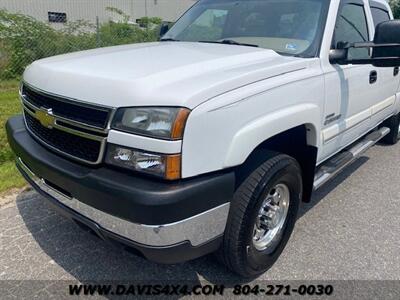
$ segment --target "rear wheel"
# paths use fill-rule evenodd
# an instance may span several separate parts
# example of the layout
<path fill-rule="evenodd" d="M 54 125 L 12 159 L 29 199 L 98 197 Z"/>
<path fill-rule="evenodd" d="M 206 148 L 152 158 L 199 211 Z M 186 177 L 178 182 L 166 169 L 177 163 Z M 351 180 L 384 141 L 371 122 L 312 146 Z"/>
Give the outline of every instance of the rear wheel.
<path fill-rule="evenodd" d="M 382 142 L 387 143 L 385 144 L 393 145 L 397 143 L 399 139 L 399 133 L 400 117 L 400 113 L 396 115 L 391 117 L 385 121 L 382 125 L 382 126 L 387 127 L 390 129 L 390 133 L 385 136 L 382 140 Z"/>
<path fill-rule="evenodd" d="M 274 264 L 284 248 L 293 230 L 302 193 L 302 183 L 300 167 L 296 160 L 286 155 L 273 152 L 266 153 L 269 158 L 250 174 L 237 189 L 232 202 L 230 212 L 222 246 L 219 252 L 219 257 L 226 266 L 243 277 L 253 277 L 262 274 Z"/>

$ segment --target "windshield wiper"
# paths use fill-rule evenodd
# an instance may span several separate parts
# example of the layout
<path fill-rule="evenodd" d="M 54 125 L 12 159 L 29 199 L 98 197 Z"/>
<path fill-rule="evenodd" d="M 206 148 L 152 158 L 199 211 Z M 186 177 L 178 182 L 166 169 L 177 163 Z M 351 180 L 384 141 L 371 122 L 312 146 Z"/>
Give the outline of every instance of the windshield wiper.
<path fill-rule="evenodd" d="M 181 41 L 176 39 L 170 38 L 163 38 L 165 39 L 160 39 L 160 41 L 173 41 L 177 42 Z"/>
<path fill-rule="evenodd" d="M 225 39 L 221 41 L 199 41 L 199 43 L 213 43 L 220 44 L 237 45 L 244 46 L 255 47 L 259 47 L 258 45 L 254 44 L 241 43 L 234 40 L 226 39 Z"/>

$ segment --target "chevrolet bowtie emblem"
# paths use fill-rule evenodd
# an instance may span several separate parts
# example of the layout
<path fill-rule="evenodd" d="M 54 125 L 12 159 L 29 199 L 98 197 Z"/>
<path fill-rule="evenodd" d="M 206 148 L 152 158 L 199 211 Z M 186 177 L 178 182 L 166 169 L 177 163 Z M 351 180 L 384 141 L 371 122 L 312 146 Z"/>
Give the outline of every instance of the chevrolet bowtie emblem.
<path fill-rule="evenodd" d="M 35 112 L 36 119 L 41 123 L 41 125 L 47 128 L 51 129 L 55 123 L 55 119 L 53 115 L 52 114 L 52 109 L 40 109 Z"/>

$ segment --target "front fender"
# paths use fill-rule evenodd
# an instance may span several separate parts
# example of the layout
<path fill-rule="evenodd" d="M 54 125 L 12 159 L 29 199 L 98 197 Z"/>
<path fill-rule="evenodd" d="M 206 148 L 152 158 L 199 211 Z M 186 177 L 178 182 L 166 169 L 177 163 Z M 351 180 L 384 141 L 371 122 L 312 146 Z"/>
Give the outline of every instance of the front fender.
<path fill-rule="evenodd" d="M 195 108 L 190 114 L 186 126 L 182 146 L 182 177 L 185 178 L 222 170 L 241 165 L 258 145 L 277 134 L 300 125 L 307 125 L 307 141 L 309 145 L 316 146 L 320 145 L 320 132 L 322 111 L 325 94 L 323 77 L 320 72 L 318 61 L 315 61 L 313 66 L 302 71 L 295 72 L 242 87 L 218 96 Z"/>
<path fill-rule="evenodd" d="M 259 145 L 269 138 L 285 131 L 301 125 L 307 125 L 307 143 L 310 145 L 315 146 L 319 145 L 320 136 L 316 133 L 320 131 L 320 110 L 318 106 L 314 104 L 300 104 L 293 106 L 284 108 L 273 112 L 255 120 L 249 123 L 235 134 L 229 147 L 226 158 L 224 162 L 224 168 L 231 167 L 242 164 L 253 150 Z"/>

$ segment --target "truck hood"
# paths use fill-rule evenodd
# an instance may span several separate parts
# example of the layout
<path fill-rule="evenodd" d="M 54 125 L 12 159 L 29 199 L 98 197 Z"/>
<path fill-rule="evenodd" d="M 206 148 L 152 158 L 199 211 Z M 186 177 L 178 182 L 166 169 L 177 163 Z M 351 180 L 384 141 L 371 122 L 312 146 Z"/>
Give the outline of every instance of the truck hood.
<path fill-rule="evenodd" d="M 307 67 L 306 59 L 282 56 L 271 50 L 243 46 L 200 43 L 178 42 L 159 42 L 104 48 L 80 52 L 43 59 L 35 62 L 27 68 L 24 74 L 24 81 L 32 86 L 47 92 L 82 101 L 114 107 L 159 105 L 187 107 L 191 109 L 212 98 L 223 93 L 246 85 Z"/>

